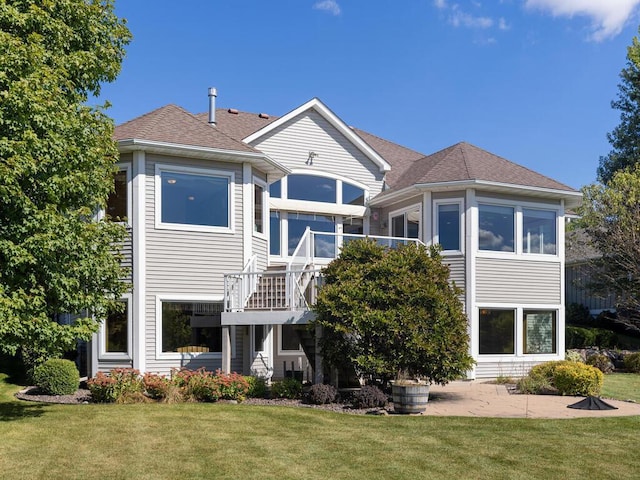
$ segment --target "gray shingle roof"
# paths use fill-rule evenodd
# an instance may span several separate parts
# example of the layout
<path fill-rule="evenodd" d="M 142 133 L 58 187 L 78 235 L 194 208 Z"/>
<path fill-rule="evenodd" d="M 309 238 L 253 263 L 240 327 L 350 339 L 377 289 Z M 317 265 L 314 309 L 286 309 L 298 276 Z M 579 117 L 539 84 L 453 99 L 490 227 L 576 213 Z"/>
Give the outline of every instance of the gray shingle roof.
<path fill-rule="evenodd" d="M 203 121 L 177 105 L 167 105 L 115 127 L 114 136 L 115 140 L 136 139 L 210 148 L 233 151 L 248 152 L 258 152 L 253 147 L 231 137 L 215 127 L 208 125 L 207 118 Z"/>
<path fill-rule="evenodd" d="M 391 186 L 395 189 L 401 189 L 416 184 L 479 180 L 499 183 L 568 191 L 573 192 L 573 188 L 468 143 L 461 142 L 428 156 L 418 159 L 405 167 L 396 182 Z"/>

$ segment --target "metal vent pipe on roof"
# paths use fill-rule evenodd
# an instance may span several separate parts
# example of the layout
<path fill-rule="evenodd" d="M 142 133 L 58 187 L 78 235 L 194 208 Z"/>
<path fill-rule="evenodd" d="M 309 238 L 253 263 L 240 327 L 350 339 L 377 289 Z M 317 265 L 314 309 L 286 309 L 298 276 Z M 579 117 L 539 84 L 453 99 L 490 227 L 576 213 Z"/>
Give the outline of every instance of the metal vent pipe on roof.
<path fill-rule="evenodd" d="M 208 123 L 212 125 L 216 125 L 216 121 L 215 116 L 216 105 L 217 89 L 211 86 L 208 90 L 209 102 Z"/>

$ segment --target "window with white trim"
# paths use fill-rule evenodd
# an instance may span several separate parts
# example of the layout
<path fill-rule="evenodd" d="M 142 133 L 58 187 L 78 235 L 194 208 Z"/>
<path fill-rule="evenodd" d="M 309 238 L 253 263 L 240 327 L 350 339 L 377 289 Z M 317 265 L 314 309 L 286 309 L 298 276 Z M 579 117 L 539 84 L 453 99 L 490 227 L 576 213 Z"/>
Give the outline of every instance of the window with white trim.
<path fill-rule="evenodd" d="M 479 249 L 482 250 L 506 252 L 515 252 L 515 208 L 510 206 L 486 204 L 478 204 L 478 219 L 479 223 L 478 232 Z"/>
<path fill-rule="evenodd" d="M 523 208 L 522 211 L 523 222 L 522 241 L 522 249 L 523 253 L 556 255 L 557 251 L 556 245 L 557 241 L 557 226 L 556 212 L 552 210 L 541 210 L 537 209 Z"/>
<path fill-rule="evenodd" d="M 390 233 L 392 237 L 415 238 L 419 238 L 420 234 L 421 214 L 421 205 L 417 205 L 408 208 L 402 211 L 390 212 Z"/>
<path fill-rule="evenodd" d="M 221 314 L 223 307 L 223 302 L 197 302 L 161 300 L 161 352 L 166 353 L 170 352 L 183 353 L 204 353 L 209 352 L 218 353 L 222 352 L 222 337 Z"/>
<path fill-rule="evenodd" d="M 516 309 L 509 309 L 481 308 L 479 311 L 479 354 L 506 355 L 511 355 L 515 354 L 515 325 Z"/>
<path fill-rule="evenodd" d="M 254 220 L 253 233 L 265 235 L 266 231 L 267 217 L 268 211 L 266 191 L 266 183 L 265 183 L 254 177 L 253 204 L 253 214 Z"/>
<path fill-rule="evenodd" d="M 443 252 L 461 252 L 463 242 L 462 237 L 462 200 L 448 200 L 444 201 L 434 201 L 434 219 L 435 221 L 434 242 L 441 245 Z"/>
<path fill-rule="evenodd" d="M 189 230 L 228 231 L 232 229 L 232 193 L 234 182 L 234 173 L 228 172 L 187 167 L 167 166 L 156 166 L 157 227 Z"/>
<path fill-rule="evenodd" d="M 523 310 L 523 350 L 524 354 L 553 354 L 557 353 L 557 316 L 555 310 Z"/>
<path fill-rule="evenodd" d="M 278 334 L 279 338 L 278 351 L 279 355 L 296 354 L 300 355 L 303 351 L 297 331 L 298 327 L 294 325 L 286 324 L 278 326 Z"/>

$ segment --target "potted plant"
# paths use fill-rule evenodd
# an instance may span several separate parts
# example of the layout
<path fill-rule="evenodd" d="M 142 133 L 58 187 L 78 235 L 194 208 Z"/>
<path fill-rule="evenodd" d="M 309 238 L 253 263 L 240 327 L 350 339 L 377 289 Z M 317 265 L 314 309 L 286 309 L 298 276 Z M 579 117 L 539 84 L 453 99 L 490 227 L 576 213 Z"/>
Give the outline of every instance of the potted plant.
<path fill-rule="evenodd" d="M 393 249 L 384 247 L 371 240 L 357 240 L 344 246 L 339 257 L 328 265 L 324 272 L 325 282 L 319 293 L 315 308 L 317 315 L 315 322 L 324 329 L 320 344 L 325 363 L 335 367 L 349 361 L 361 375 L 391 383 L 394 394 L 394 408 L 401 413 L 415 413 L 426 406 L 429 385 L 433 383 L 444 384 L 461 377 L 474 365 L 469 352 L 468 322 L 460 300 L 461 290 L 449 282 L 449 267 L 442 263 L 438 248 L 421 245 L 408 245 Z M 413 399 L 422 406 L 405 405 L 404 399 Z"/>

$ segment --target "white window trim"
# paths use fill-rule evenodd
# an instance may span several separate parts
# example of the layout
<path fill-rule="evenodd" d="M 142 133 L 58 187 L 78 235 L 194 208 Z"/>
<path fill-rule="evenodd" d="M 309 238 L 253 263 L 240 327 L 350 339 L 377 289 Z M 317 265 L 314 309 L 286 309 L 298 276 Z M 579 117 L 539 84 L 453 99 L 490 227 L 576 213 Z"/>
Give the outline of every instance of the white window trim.
<path fill-rule="evenodd" d="M 526 255 L 528 257 L 536 257 L 549 258 L 558 257 L 559 253 L 559 230 L 560 226 L 559 222 L 560 214 L 558 209 L 546 208 L 539 206 L 532 207 L 530 206 L 524 205 L 520 208 L 521 214 L 521 229 L 519 237 L 520 248 L 522 255 Z M 524 235 L 524 209 L 529 210 L 534 210 L 552 212 L 555 214 L 555 222 L 556 238 L 555 240 L 556 254 L 550 254 L 535 252 L 525 252 L 522 243 Z"/>
<path fill-rule="evenodd" d="M 114 221 L 113 223 L 119 223 L 131 228 L 132 223 L 133 207 L 132 197 L 133 193 L 132 184 L 132 167 L 131 163 L 126 163 L 118 163 L 114 164 L 118 167 L 118 172 L 124 171 L 126 172 L 127 196 L 127 218 L 126 222 L 119 221 L 121 222 Z M 103 220 L 106 216 L 106 212 L 104 209 L 100 209 L 97 215 L 97 220 Z"/>
<path fill-rule="evenodd" d="M 328 172 L 309 169 L 293 169 L 290 174 L 295 175 L 315 176 L 332 179 L 336 181 L 336 203 L 293 199 L 289 199 L 288 194 L 288 176 L 281 178 L 281 196 L 278 200 L 290 202 L 309 202 L 313 204 L 324 205 L 333 205 L 356 208 L 364 208 L 368 204 L 369 198 L 369 190 L 368 186 L 360 182 L 347 177 Z M 363 190 L 364 194 L 364 206 L 345 204 L 342 203 L 342 183 L 347 183 Z"/>
<path fill-rule="evenodd" d="M 388 217 L 388 232 L 389 236 L 392 236 L 392 220 L 393 218 L 401 215 L 405 215 L 404 225 L 405 235 L 407 232 L 407 218 L 406 214 L 416 210 L 416 207 L 419 211 L 419 224 L 418 239 L 423 241 L 423 232 L 424 228 L 423 221 L 423 211 L 421 203 L 417 203 L 400 209 L 389 212 Z"/>
<path fill-rule="evenodd" d="M 262 203 L 263 209 L 262 213 L 263 229 L 262 233 L 255 230 L 255 208 L 256 204 L 255 199 L 255 186 L 252 190 L 252 231 L 253 235 L 262 239 L 268 239 L 269 231 L 270 213 L 268 191 L 268 184 L 260 178 L 253 176 L 253 183 L 261 187 L 262 189 Z"/>
<path fill-rule="evenodd" d="M 156 349 L 156 360 L 180 360 L 188 358 L 198 357 L 204 359 L 222 359 L 222 352 L 162 352 L 162 303 L 167 302 L 224 303 L 224 297 L 220 295 L 203 295 L 163 294 L 161 295 L 156 295 L 156 306 L 155 325 L 156 337 L 155 341 Z M 236 358 L 236 326 L 230 326 L 231 352 L 231 358 Z"/>
<path fill-rule="evenodd" d="M 301 344 L 299 349 L 295 350 L 284 350 L 282 347 L 283 336 L 282 331 L 282 325 L 278 325 L 277 328 L 278 339 L 277 346 L 277 352 L 278 356 L 299 356 L 304 353 Z"/>
<path fill-rule="evenodd" d="M 560 347 L 561 334 L 560 330 L 561 318 L 560 318 L 562 307 L 556 304 L 509 304 L 483 303 L 476 306 L 477 324 L 477 333 L 473 340 L 476 344 L 479 362 L 497 362 L 516 358 L 520 360 L 533 361 L 546 361 L 564 358 L 564 352 Z M 481 309 L 496 310 L 508 310 L 515 311 L 514 340 L 514 354 L 479 354 L 479 347 L 480 317 L 479 313 Z M 545 311 L 555 311 L 556 333 L 556 353 L 536 354 L 528 354 L 524 353 L 524 311 L 528 310 Z"/>
<path fill-rule="evenodd" d="M 160 164 L 155 164 L 155 229 L 161 229 L 183 231 L 190 231 L 220 233 L 235 233 L 235 207 L 234 203 L 235 181 L 235 173 L 230 171 L 176 165 Z M 161 173 L 166 172 L 182 173 L 214 177 L 224 177 L 228 179 L 228 190 L 229 206 L 227 214 L 228 216 L 228 227 L 211 226 L 162 222 L 162 190 Z"/>
<path fill-rule="evenodd" d="M 459 215 L 459 243 L 460 249 L 456 250 L 442 250 L 441 255 L 462 255 L 465 251 L 465 220 L 464 199 L 460 198 L 452 198 L 450 199 L 439 199 L 433 201 L 433 211 L 432 215 L 433 223 L 433 244 L 439 244 L 439 233 L 440 231 L 438 209 L 439 205 L 449 205 L 453 204 L 458 205 Z"/>
<path fill-rule="evenodd" d="M 133 344 L 133 308 L 132 295 L 128 293 L 122 296 L 120 300 L 121 301 L 126 303 L 127 313 L 127 352 L 106 352 L 106 318 L 101 324 L 99 332 L 99 360 L 120 360 L 131 361 L 132 357 L 131 353 Z"/>

